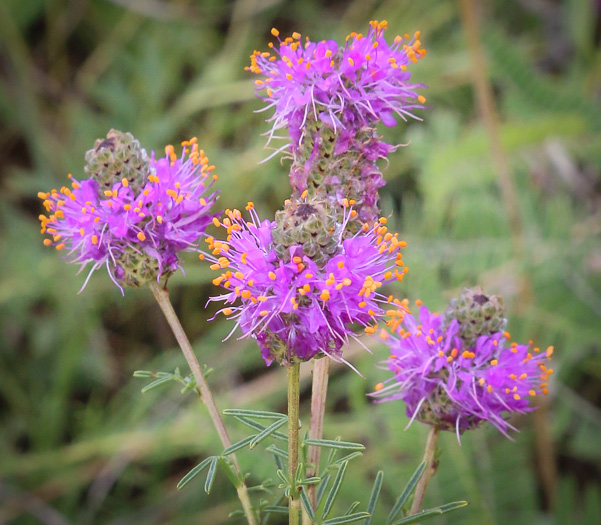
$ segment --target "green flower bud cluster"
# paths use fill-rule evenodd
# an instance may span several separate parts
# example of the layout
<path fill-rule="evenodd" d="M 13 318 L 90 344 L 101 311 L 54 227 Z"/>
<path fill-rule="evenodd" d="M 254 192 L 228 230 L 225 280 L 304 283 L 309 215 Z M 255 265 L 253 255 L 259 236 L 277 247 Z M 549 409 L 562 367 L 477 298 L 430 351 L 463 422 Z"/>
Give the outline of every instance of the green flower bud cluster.
<path fill-rule="evenodd" d="M 472 289 L 464 288 L 458 298 L 451 301 L 445 313 L 445 326 L 448 327 L 452 320 L 456 319 L 459 323 L 459 335 L 467 348 L 472 347 L 479 336 L 491 334 L 505 330 L 507 323 L 505 316 L 505 308 L 502 298 L 494 295 L 487 296 L 479 286 Z"/>
<path fill-rule="evenodd" d="M 290 258 L 290 246 L 301 245 L 304 253 L 318 264 L 325 262 L 335 254 L 339 248 L 339 228 L 335 209 L 326 199 L 310 198 L 305 202 L 296 200 L 291 200 L 286 202 L 283 210 L 278 211 L 275 216 L 276 226 L 271 235 L 279 257 L 285 260 Z"/>
<path fill-rule="evenodd" d="M 105 198 L 105 191 L 111 190 L 114 184 L 126 179 L 134 192 L 140 190 L 146 182 L 149 171 L 149 159 L 146 151 L 130 132 L 125 133 L 111 128 L 105 139 L 97 139 L 93 149 L 88 150 L 85 155 L 86 165 L 84 169 L 87 176 L 97 181 L 100 198 Z"/>
<path fill-rule="evenodd" d="M 137 250 L 133 247 L 127 247 L 120 256 L 115 259 L 117 267 L 114 274 L 117 279 L 122 285 L 136 288 L 144 285 L 153 280 L 156 280 L 160 272 L 158 261 L 156 258 Z M 173 273 L 164 271 L 161 274 L 161 278 L 166 280 Z"/>
<path fill-rule="evenodd" d="M 349 222 L 349 226 L 356 222 L 359 226 L 364 222 L 377 220 L 379 213 L 377 188 L 383 185 L 383 180 L 377 164 L 377 151 L 380 138 L 374 128 L 365 126 L 353 131 L 352 140 L 344 136 L 339 129 L 335 130 L 310 114 L 305 124 L 303 140 L 292 151 L 291 183 L 299 191 L 305 187 L 310 195 L 325 194 L 340 201 L 344 198 L 355 201 L 354 209 L 357 213 L 357 220 Z M 353 141 L 339 155 L 334 152 L 340 140 L 349 140 Z"/>

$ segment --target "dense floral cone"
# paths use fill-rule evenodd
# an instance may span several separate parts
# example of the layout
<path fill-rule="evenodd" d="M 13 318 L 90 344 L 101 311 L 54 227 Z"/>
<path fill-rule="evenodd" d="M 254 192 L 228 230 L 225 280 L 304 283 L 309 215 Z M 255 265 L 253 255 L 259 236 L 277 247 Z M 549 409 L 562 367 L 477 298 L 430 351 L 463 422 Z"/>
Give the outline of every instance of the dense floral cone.
<path fill-rule="evenodd" d="M 426 99 L 415 91 L 423 85 L 411 83 L 408 66 L 426 54 L 419 39 L 420 34 L 397 36 L 390 45 L 385 39 L 386 21 L 372 21 L 366 35 L 352 32 L 341 47 L 334 41 L 311 42 L 308 38 L 303 42 L 298 32 L 282 40 L 274 28 L 271 33 L 278 39 L 279 46 L 269 44 L 273 52 L 253 52 L 249 70 L 262 77 L 256 80 L 258 95 L 268 104 L 266 109 L 274 109 L 272 130 L 268 134 L 271 140 L 279 129 L 286 128 L 290 139 L 289 147 L 279 148 L 289 152 L 292 159 L 290 178 L 294 198 L 308 190 L 310 196 L 321 190 L 332 202 L 341 205 L 344 199 L 355 201 L 358 223 L 377 221 L 378 214 L 378 189 L 385 183 L 376 162 L 396 148 L 382 141 L 375 127 L 380 122 L 387 126 L 395 125 L 397 116 L 403 119 L 414 118 L 413 110 L 422 107 Z"/>
<path fill-rule="evenodd" d="M 354 208 L 357 213 L 356 223 L 360 226 L 363 222 L 373 222 L 379 215 L 379 194 L 377 190 L 386 184 L 377 163 L 380 158 L 386 157 L 393 147 L 381 141 L 375 129 L 366 125 L 356 130 L 347 128 L 335 130 L 311 114 L 307 118 L 303 127 L 303 139 L 292 143 L 290 148 L 293 160 L 290 172 L 290 179 L 294 195 L 299 195 L 306 190 L 309 195 L 326 195 L 334 203 L 340 206 L 345 199 L 356 201 Z"/>
<path fill-rule="evenodd" d="M 464 288 L 458 298 L 451 301 L 445 313 L 444 322 L 447 328 L 455 318 L 460 326 L 458 334 L 462 339 L 466 348 L 474 345 L 479 336 L 491 334 L 504 331 L 507 325 L 507 320 L 505 316 L 505 307 L 502 298 L 494 295 L 487 296 L 479 285 L 473 289 Z"/>
<path fill-rule="evenodd" d="M 85 155 L 86 165 L 84 170 L 87 175 L 98 183 L 98 190 L 102 199 L 104 192 L 113 188 L 114 184 L 121 182 L 123 179 L 127 180 L 133 191 L 139 190 L 144 184 L 149 173 L 150 161 L 146 151 L 130 132 L 125 133 L 111 128 L 105 139 L 97 139 L 93 149 L 88 150 Z"/>
<path fill-rule="evenodd" d="M 510 335 L 505 331 L 480 336 L 474 345 L 468 347 L 460 336 L 460 323 L 454 318 L 446 327 L 443 317 L 422 307 L 417 318 L 407 313 L 400 323 L 394 323 L 391 331 L 381 332 L 380 336 L 389 348 L 390 355 L 383 365 L 394 375 L 376 386 L 376 391 L 372 395 L 385 401 L 399 399 L 406 403 L 407 416 L 443 430 L 456 431 L 458 436 L 463 431 L 475 428 L 488 421 L 505 434 L 513 428 L 504 417 L 513 412 L 523 413 L 533 410 L 530 399 L 538 395 L 547 394 L 547 380 L 554 371 L 546 366 L 553 352 L 552 346 L 543 352 L 539 349 L 509 341 Z"/>
<path fill-rule="evenodd" d="M 42 228 L 41 233 L 49 235 L 44 244 L 66 252 L 67 261 L 80 264 L 82 268 L 92 265 L 86 282 L 94 271 L 105 265 L 116 286 L 140 286 L 152 280 L 166 278 L 179 267 L 179 251 L 199 251 L 196 243 L 213 217 L 209 212 L 216 199 L 216 192 L 207 192 L 216 178 L 207 158 L 194 139 L 183 143 L 182 157 L 177 158 L 173 146 L 167 146 L 165 158 L 155 159 L 153 154 L 148 161 L 148 170 L 132 169 L 146 155 L 130 134 L 111 131 L 108 138 L 87 154 L 89 162 L 86 172 L 93 174 L 91 178 L 79 181 L 72 177 L 71 189 L 65 186 L 39 195 L 48 214 L 40 216 Z M 129 158 L 126 170 L 122 169 L 124 157 Z M 130 178 L 123 176 L 126 171 Z"/>
<path fill-rule="evenodd" d="M 339 245 L 341 225 L 335 209 L 327 200 L 314 198 L 306 200 L 298 199 L 290 200 L 285 203 L 284 209 L 277 212 L 275 218 L 276 226 L 273 231 L 273 241 L 278 257 L 282 260 L 290 260 L 290 248 L 297 245 L 302 246 L 303 253 L 317 263 L 321 264 L 334 255 L 339 249 Z"/>
<path fill-rule="evenodd" d="M 354 326 L 364 326 L 367 333 L 373 333 L 378 319 L 391 312 L 396 316 L 397 308 L 389 310 L 396 301 L 390 296 L 383 295 L 380 289 L 385 283 L 403 278 L 407 270 L 403 263 L 400 250 L 406 244 L 388 231 L 383 217 L 375 226 L 366 226 L 351 237 L 343 240 L 342 235 L 347 217 L 354 211 L 348 202 L 340 232 L 336 232 L 336 251 L 329 256 L 310 257 L 304 252 L 305 244 L 301 243 L 289 246 L 287 254 L 278 246 L 272 233 L 279 230 L 275 221 L 261 221 L 250 202 L 247 209 L 252 218 L 252 222 L 245 221 L 238 210 L 226 210 L 226 217 L 214 223 L 228 231 L 226 240 L 206 239 L 212 253 L 202 256 L 213 263 L 210 268 L 221 273 L 212 282 L 224 289 L 224 294 L 211 299 L 227 303 L 219 312 L 234 320 L 246 336 L 255 337 L 260 347 L 263 358 L 268 365 L 275 361 L 284 364 L 308 360 L 322 354 L 341 360 L 341 349 L 352 338 L 356 338 Z M 314 215 L 316 224 L 325 219 L 318 210 Z M 296 215 L 289 208 L 288 213 L 293 219 Z M 327 246 L 334 247 L 328 239 Z M 289 219 L 280 219 L 281 224 Z"/>

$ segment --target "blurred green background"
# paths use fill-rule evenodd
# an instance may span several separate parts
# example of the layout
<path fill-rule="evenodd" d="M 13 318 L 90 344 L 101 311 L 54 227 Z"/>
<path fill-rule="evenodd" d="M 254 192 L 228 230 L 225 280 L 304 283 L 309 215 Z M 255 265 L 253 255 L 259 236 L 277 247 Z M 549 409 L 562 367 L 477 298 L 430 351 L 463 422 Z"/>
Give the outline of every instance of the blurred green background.
<path fill-rule="evenodd" d="M 82 177 L 84 152 L 112 127 L 131 132 L 150 150 L 195 136 L 219 170 L 222 207 L 239 207 L 252 198 L 263 216 L 271 216 L 288 195 L 287 166 L 274 159 L 262 165 L 265 124 L 245 66 L 252 49 L 265 49 L 273 25 L 286 35 L 296 30 L 315 39 L 344 37 L 349 31 L 366 31 L 369 19 L 388 19 L 390 36 L 419 29 L 429 55 L 412 69 L 415 80 L 429 85 L 424 120 L 382 130 L 388 142 L 409 144 L 390 156 L 381 206 L 408 244 L 404 258 L 412 270 L 395 293 L 440 309 L 465 285 L 482 284 L 488 292 L 503 295 L 510 310 L 509 330 L 515 340 L 555 346 L 554 377 L 541 410 L 513 421 L 521 430 L 512 442 L 490 428 L 464 434 L 460 447 L 453 435 L 443 435 L 441 465 L 426 499 L 430 505 L 466 498 L 472 505 L 431 523 L 476 524 L 601 524 L 601 49 L 601 8 L 598 1 L 502 0 L 477 2 L 480 37 L 497 108 L 501 155 L 491 155 L 490 137 L 478 111 L 473 63 L 459 3 L 446 0 L 354 0 L 350 1 L 216 0 L 0 0 L 0 186 L 0 523 L 33 524 L 225 523 L 237 503 L 225 476 L 219 476 L 210 497 L 196 480 L 178 493 L 176 482 L 201 459 L 221 450 L 204 410 L 194 395 L 181 396 L 176 385 L 140 395 L 141 382 L 131 377 L 134 369 L 171 370 L 185 364 L 149 290 L 128 290 L 124 298 L 102 270 L 78 296 L 83 277 L 42 244 L 37 217 L 43 209 L 35 194 L 65 184 L 67 172 Z M 338 511 L 357 499 L 366 503 L 375 472 L 385 466 L 384 489 L 373 524 L 380 524 L 420 459 L 427 430 L 417 423 L 404 432 L 407 421 L 401 403 L 372 404 L 364 395 L 384 376 L 374 365 L 386 352 L 375 346 L 373 357 L 357 347 L 347 353 L 366 379 L 343 367 L 333 368 L 325 436 L 366 443 L 367 453 L 350 467 Z M 221 322 L 206 323 L 214 307 L 204 305 L 212 290 L 210 271 L 192 255 L 186 259 L 186 274 L 170 279 L 171 296 L 201 360 L 216 369 L 210 378 L 220 407 L 249 407 L 285 411 L 285 372 L 275 367 L 265 368 L 255 344 L 233 338 L 221 343 L 231 326 Z M 253 484 L 275 473 L 269 456 L 258 450 L 238 454 Z M 307 424 L 310 370 L 305 366 L 301 414 Z M 508 196 L 499 189 L 504 161 L 516 192 Z M 244 428 L 229 424 L 234 440 L 243 436 Z"/>

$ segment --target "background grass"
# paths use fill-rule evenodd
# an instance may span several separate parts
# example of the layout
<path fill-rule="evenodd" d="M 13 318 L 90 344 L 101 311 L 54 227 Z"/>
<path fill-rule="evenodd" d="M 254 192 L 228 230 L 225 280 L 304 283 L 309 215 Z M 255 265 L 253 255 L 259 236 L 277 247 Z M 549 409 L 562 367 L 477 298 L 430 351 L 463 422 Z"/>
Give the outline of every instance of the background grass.
<path fill-rule="evenodd" d="M 515 202 L 503 202 L 485 130 L 478 115 L 468 46 L 457 3 L 447 0 L 354 0 L 350 1 L 216 0 L 1 0 L 0 5 L 0 324 L 0 522 L 23 524 L 223 523 L 237 504 L 225 477 L 220 475 L 210 497 L 204 494 L 200 480 L 177 492 L 177 481 L 203 458 L 220 450 L 204 409 L 192 395 L 182 396 L 174 386 L 140 395 L 141 381 L 130 377 L 135 369 L 171 370 L 185 364 L 150 292 L 130 289 L 124 298 L 101 271 L 78 296 L 83 277 L 42 244 L 36 215 L 43 211 L 36 192 L 65 184 L 67 172 L 81 177 L 85 151 L 112 127 L 132 132 L 150 150 L 196 136 L 220 172 L 221 207 L 241 207 L 251 197 L 264 217 L 273 214 L 288 195 L 287 167 L 274 159 L 262 165 L 265 124 L 245 66 L 252 49 L 265 49 L 272 25 L 287 35 L 296 30 L 315 39 L 342 38 L 352 30 L 365 30 L 370 18 L 387 19 L 392 34 L 420 30 L 429 55 L 413 68 L 414 79 L 430 85 L 424 120 L 383 130 L 388 142 L 410 144 L 390 156 L 381 206 L 409 244 L 404 257 L 412 271 L 395 292 L 439 309 L 465 285 L 482 284 L 489 292 L 504 295 L 510 311 L 509 328 L 515 340 L 555 346 L 555 374 L 541 411 L 513 421 L 521 430 L 512 443 L 492 429 L 466 433 L 460 447 L 453 435 L 443 435 L 441 465 L 426 500 L 431 506 L 455 499 L 469 499 L 471 506 L 436 522 L 464 524 L 601 523 L 601 176 L 601 90 L 600 14 L 597 1 L 491 0 L 479 3 L 482 40 L 499 111 L 500 135 L 517 193 Z M 395 402 L 373 406 L 364 395 L 383 377 L 374 365 L 385 353 L 376 347 L 374 357 L 354 348 L 348 354 L 365 379 L 340 366 L 333 371 L 325 436 L 361 441 L 369 447 L 344 484 L 338 512 L 355 500 L 366 502 L 375 472 L 385 466 L 384 488 L 374 523 L 382 522 L 409 475 L 419 462 L 427 430 L 417 423 L 405 432 L 404 406 Z M 174 303 L 201 359 L 216 370 L 210 378 L 220 406 L 285 410 L 285 373 L 275 367 L 266 370 L 255 344 L 234 339 L 221 343 L 231 327 L 221 322 L 206 323 L 214 307 L 204 308 L 212 287 L 207 267 L 190 256 L 185 273 L 169 280 Z M 250 485 L 274 473 L 262 450 L 239 454 L 244 467 L 252 471 Z M 526 248 L 514 251 L 507 207 L 516 210 L 521 224 L 514 236 Z M 309 370 L 305 370 L 301 413 L 308 422 Z M 235 439 L 245 430 L 230 424 Z"/>

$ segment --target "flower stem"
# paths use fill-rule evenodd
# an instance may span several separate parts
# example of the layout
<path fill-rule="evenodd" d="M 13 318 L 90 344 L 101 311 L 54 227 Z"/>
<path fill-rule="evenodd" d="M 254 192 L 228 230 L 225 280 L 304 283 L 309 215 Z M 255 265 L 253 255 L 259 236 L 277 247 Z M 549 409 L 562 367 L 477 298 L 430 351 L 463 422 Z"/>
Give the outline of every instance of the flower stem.
<path fill-rule="evenodd" d="M 300 499 L 295 486 L 296 473 L 298 466 L 299 444 L 299 407 L 300 387 L 299 383 L 300 363 L 292 363 L 288 369 L 288 475 L 291 485 L 289 500 L 289 525 L 299 525 L 299 521 Z"/>
<path fill-rule="evenodd" d="M 188 339 L 170 301 L 168 290 L 153 280 L 149 286 L 172 330 L 192 372 L 197 385 L 196 389 L 201 399 L 207 408 L 212 421 L 216 429 L 224 448 L 231 446 L 231 441 L 216 405 L 208 384 Z M 238 480 L 236 487 L 237 492 L 249 525 L 257 525 L 257 521 L 240 468 L 237 458 L 234 453 L 229 456 Z"/>
<path fill-rule="evenodd" d="M 323 435 L 323 425 L 328 383 L 329 375 L 330 360 L 327 356 L 323 358 L 314 360 L 311 406 L 311 419 L 309 433 L 310 439 L 322 439 Z M 308 453 L 308 463 L 315 465 L 307 470 L 307 477 L 318 476 L 319 472 L 321 447 L 314 446 L 310 446 Z M 316 496 L 315 485 L 308 485 L 307 492 L 313 508 L 316 509 Z M 303 525 L 311 525 L 311 521 L 308 515 L 303 511 Z"/>
<path fill-rule="evenodd" d="M 424 460 L 426 463 L 426 468 L 419 481 L 416 488 L 412 505 L 409 514 L 410 516 L 416 514 L 420 511 L 427 488 L 429 481 L 436 471 L 438 466 L 438 461 L 435 457 L 439 431 L 438 427 L 434 426 L 431 426 L 428 436 L 424 456 Z"/>

